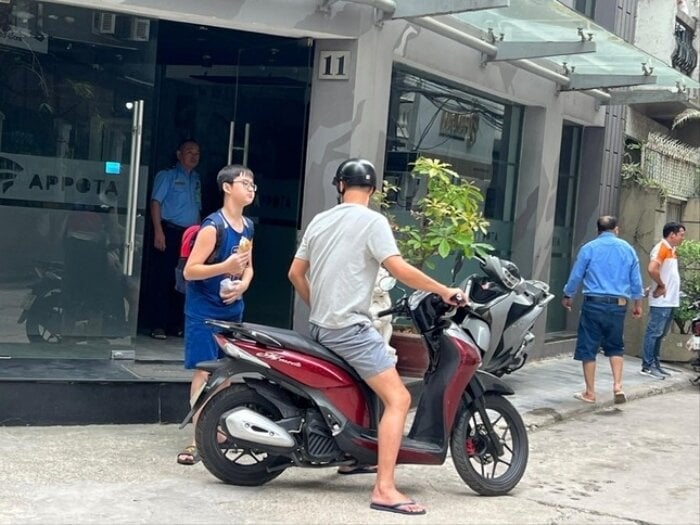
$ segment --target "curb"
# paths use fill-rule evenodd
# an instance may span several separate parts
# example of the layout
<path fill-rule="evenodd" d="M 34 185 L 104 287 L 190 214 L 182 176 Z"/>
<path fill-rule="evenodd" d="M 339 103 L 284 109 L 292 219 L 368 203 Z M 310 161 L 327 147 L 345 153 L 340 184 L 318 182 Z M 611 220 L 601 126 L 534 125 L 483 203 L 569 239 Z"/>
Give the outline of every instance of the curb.
<path fill-rule="evenodd" d="M 619 410 L 625 405 L 614 405 L 612 397 L 606 397 L 606 399 L 592 404 L 583 403 L 574 399 L 563 401 L 559 409 L 547 407 L 533 409 L 521 414 L 528 432 L 536 431 L 567 419 L 571 419 L 588 413 L 602 411 Z M 638 386 L 625 390 L 627 401 L 649 397 L 687 388 L 695 388 L 690 382 L 692 375 L 685 373 L 679 373 L 671 380 L 667 379 L 647 385 Z M 663 386 L 658 384 L 663 382 Z"/>

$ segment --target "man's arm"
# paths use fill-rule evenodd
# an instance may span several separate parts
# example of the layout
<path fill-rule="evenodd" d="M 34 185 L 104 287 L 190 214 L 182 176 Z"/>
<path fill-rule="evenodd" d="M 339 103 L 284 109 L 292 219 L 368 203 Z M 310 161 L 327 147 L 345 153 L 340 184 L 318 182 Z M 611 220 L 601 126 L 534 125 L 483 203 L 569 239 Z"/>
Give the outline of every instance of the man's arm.
<path fill-rule="evenodd" d="M 154 247 L 161 251 L 165 251 L 165 237 L 162 226 L 161 219 L 161 206 L 159 201 L 151 199 L 150 206 L 151 217 L 154 231 Z"/>
<path fill-rule="evenodd" d="M 288 277 L 297 292 L 306 304 L 310 306 L 310 288 L 307 274 L 310 266 L 309 261 L 295 257 L 288 272 Z"/>
<path fill-rule="evenodd" d="M 647 269 L 648 274 L 654 282 L 656 286 L 653 291 L 653 296 L 658 297 L 666 294 L 665 284 L 662 279 L 660 273 L 661 268 L 661 264 L 657 259 L 652 259 L 649 263 Z"/>
<path fill-rule="evenodd" d="M 402 256 L 398 255 L 393 255 L 384 260 L 382 264 L 397 280 L 414 289 L 426 291 L 440 295 L 443 301 L 449 304 L 457 304 L 454 299 L 455 295 L 460 294 L 465 300 L 459 304 L 466 304 L 466 299 L 464 296 L 464 292 L 458 288 L 450 288 L 436 281 L 404 260 Z"/>
<path fill-rule="evenodd" d="M 572 305 L 572 298 L 579 288 L 588 265 L 588 256 L 584 246 L 580 251 L 576 259 L 566 284 L 563 289 L 564 295 L 561 302 L 562 306 L 568 311 L 571 311 Z"/>

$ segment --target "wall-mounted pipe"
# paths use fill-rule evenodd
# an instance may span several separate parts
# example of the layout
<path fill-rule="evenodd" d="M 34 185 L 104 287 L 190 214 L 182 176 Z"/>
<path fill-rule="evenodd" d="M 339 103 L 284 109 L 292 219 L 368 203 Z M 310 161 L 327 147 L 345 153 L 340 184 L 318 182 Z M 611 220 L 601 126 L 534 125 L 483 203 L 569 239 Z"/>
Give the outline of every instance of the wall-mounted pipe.
<path fill-rule="evenodd" d="M 396 2 L 393 0 L 345 0 L 352 3 L 353 3 L 371 6 L 382 11 L 386 16 L 391 16 L 396 10 Z M 330 2 L 326 2 L 327 5 Z"/>

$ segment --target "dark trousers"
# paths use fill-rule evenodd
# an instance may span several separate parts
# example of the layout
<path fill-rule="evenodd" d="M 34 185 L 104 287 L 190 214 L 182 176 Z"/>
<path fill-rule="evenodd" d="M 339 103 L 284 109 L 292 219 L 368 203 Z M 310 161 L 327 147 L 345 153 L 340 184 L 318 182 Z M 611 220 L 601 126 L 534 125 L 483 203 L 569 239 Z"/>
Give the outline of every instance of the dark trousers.
<path fill-rule="evenodd" d="M 166 249 L 162 251 L 153 248 L 152 274 L 151 323 L 152 329 L 160 328 L 172 333 L 176 333 L 184 327 L 184 295 L 175 290 L 175 277 L 174 273 L 179 257 L 180 245 L 185 228 L 180 227 L 164 221 L 162 223 L 165 237 Z"/>

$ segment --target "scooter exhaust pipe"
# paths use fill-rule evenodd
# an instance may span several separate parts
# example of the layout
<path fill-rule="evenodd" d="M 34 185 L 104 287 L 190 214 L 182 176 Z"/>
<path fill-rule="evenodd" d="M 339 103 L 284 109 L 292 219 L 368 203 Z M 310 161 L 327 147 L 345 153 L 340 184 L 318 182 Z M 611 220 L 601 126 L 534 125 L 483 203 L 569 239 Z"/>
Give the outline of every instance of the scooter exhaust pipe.
<path fill-rule="evenodd" d="M 245 447 L 258 448 L 277 453 L 292 452 L 295 448 L 296 442 L 289 433 L 283 428 L 268 418 L 245 407 L 238 407 L 223 414 L 220 421 L 238 447 Z"/>

